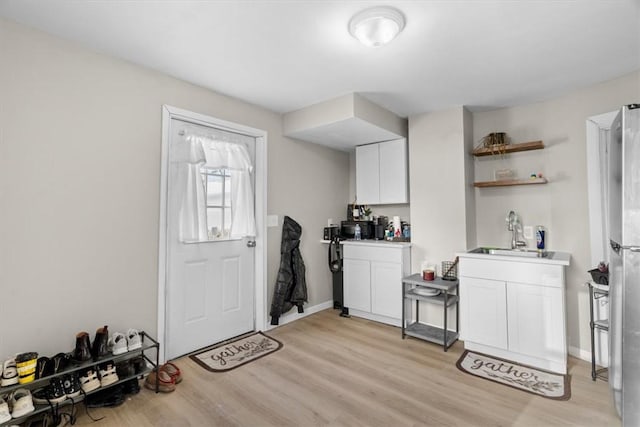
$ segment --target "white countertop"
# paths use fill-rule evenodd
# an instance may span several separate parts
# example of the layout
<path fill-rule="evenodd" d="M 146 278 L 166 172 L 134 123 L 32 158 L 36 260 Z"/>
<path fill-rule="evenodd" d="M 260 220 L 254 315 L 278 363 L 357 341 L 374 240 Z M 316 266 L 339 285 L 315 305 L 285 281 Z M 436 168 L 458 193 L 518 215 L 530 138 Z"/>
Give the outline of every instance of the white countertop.
<path fill-rule="evenodd" d="M 461 257 L 481 259 L 506 261 L 530 263 L 542 264 L 561 265 L 569 266 L 571 257 L 570 253 L 558 251 L 548 251 L 548 256 L 544 257 L 525 257 L 505 255 L 501 255 L 478 253 L 462 252 L 456 253 L 456 256 Z"/>
<path fill-rule="evenodd" d="M 354 240 L 350 239 L 348 240 L 341 240 L 339 244 L 354 245 L 366 246 L 385 247 L 411 247 L 411 242 L 388 241 L 384 240 Z M 327 244 L 331 242 L 328 240 L 321 240 L 321 243 Z"/>

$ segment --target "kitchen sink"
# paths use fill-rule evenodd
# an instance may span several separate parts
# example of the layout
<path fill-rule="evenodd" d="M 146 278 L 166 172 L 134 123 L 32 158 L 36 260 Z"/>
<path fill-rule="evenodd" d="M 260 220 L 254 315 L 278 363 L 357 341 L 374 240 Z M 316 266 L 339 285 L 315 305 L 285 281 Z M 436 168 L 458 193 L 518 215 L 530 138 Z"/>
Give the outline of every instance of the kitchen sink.
<path fill-rule="evenodd" d="M 541 257 L 547 257 L 551 258 L 551 252 L 546 252 L 539 254 L 537 250 L 521 249 L 509 249 L 505 248 L 485 247 L 480 247 L 469 251 L 469 253 L 485 254 L 490 255 L 515 256 L 513 257 L 528 257 L 532 258 Z"/>

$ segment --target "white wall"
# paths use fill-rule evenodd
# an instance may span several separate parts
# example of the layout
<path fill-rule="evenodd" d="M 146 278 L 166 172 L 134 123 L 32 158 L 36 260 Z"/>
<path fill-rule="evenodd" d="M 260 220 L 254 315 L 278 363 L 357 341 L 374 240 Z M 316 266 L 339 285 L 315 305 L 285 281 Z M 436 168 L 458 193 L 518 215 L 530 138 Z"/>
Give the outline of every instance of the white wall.
<path fill-rule="evenodd" d="M 510 234 L 505 227 L 505 218 L 509 210 L 515 210 L 527 225 L 543 224 L 548 230 L 548 245 L 549 249 L 571 252 L 571 265 L 567 270 L 567 308 L 568 344 L 573 352 L 590 352 L 588 291 L 584 284 L 589 277 L 587 271 L 594 267 L 590 259 L 589 223 L 587 197 L 586 118 L 613 110 L 624 104 L 640 101 L 640 70 L 620 78 L 579 90 L 553 100 L 540 103 L 473 114 L 473 134 L 476 141 L 491 132 L 504 131 L 516 142 L 543 140 L 546 148 L 542 150 L 507 155 L 504 159 L 478 158 L 476 162 L 476 180 L 489 180 L 495 166 L 517 168 L 520 176 L 541 171 L 550 180 L 547 185 L 488 188 L 476 190 L 477 244 L 505 246 L 510 242 Z M 535 247 L 535 241 L 529 241 L 529 247 Z"/>
<path fill-rule="evenodd" d="M 326 265 L 326 248 L 318 243 L 327 218 L 340 216 L 348 199 L 349 155 L 312 144 L 302 143 L 283 137 L 281 115 L 98 53 L 0 18 L 0 214 L 0 358 L 26 350 L 49 354 L 73 349 L 75 333 L 85 329 L 93 335 L 96 328 L 107 323 L 113 331 L 134 327 L 156 334 L 161 118 L 161 105 L 167 104 L 268 131 L 268 213 L 294 217 L 303 227 L 301 250 L 307 266 L 310 306 L 331 300 L 330 274 Z M 270 301 L 278 267 L 281 227 L 268 229 L 268 295 Z"/>

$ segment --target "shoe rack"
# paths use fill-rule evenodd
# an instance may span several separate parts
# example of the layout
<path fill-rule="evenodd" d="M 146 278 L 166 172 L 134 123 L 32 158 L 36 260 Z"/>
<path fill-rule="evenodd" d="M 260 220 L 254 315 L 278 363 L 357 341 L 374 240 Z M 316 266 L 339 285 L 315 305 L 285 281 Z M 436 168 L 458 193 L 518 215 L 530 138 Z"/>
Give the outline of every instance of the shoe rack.
<path fill-rule="evenodd" d="M 92 360 L 77 364 L 72 364 L 62 371 L 52 375 L 37 379 L 31 382 L 24 384 L 17 384 L 0 388 L 0 395 L 7 395 L 16 390 L 22 388 L 28 389 L 32 392 L 47 386 L 51 379 L 75 372 L 80 373 L 89 369 L 93 369 L 97 372 L 98 366 L 108 361 L 112 361 L 114 364 L 142 356 L 146 362 L 145 367 L 142 371 L 128 377 L 120 378 L 115 382 L 106 386 L 98 388 L 90 392 L 82 393 L 78 396 L 74 398 L 68 398 L 61 402 L 57 403 L 39 405 L 34 403 L 35 410 L 18 418 L 12 418 L 4 423 L 0 423 L 0 427 L 23 423 L 30 418 L 48 411 L 55 411 L 73 403 L 81 402 L 85 397 L 97 392 L 117 385 L 134 378 L 141 379 L 159 366 L 159 345 L 158 341 L 142 331 L 140 335 L 142 343 L 142 347 L 116 356 L 112 355 L 108 355 L 97 360 Z M 159 393 L 159 384 L 156 379 L 155 392 Z M 148 352 L 155 352 L 154 357 L 149 357 Z"/>

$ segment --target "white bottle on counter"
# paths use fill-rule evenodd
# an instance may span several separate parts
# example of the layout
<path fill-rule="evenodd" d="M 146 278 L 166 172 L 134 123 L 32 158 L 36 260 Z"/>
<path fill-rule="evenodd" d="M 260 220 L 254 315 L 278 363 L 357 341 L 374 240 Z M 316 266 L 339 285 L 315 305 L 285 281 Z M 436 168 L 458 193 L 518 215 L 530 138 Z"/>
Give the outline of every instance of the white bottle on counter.
<path fill-rule="evenodd" d="M 361 240 L 361 228 L 359 224 L 356 224 L 355 226 L 354 235 L 354 239 L 357 240 Z"/>

